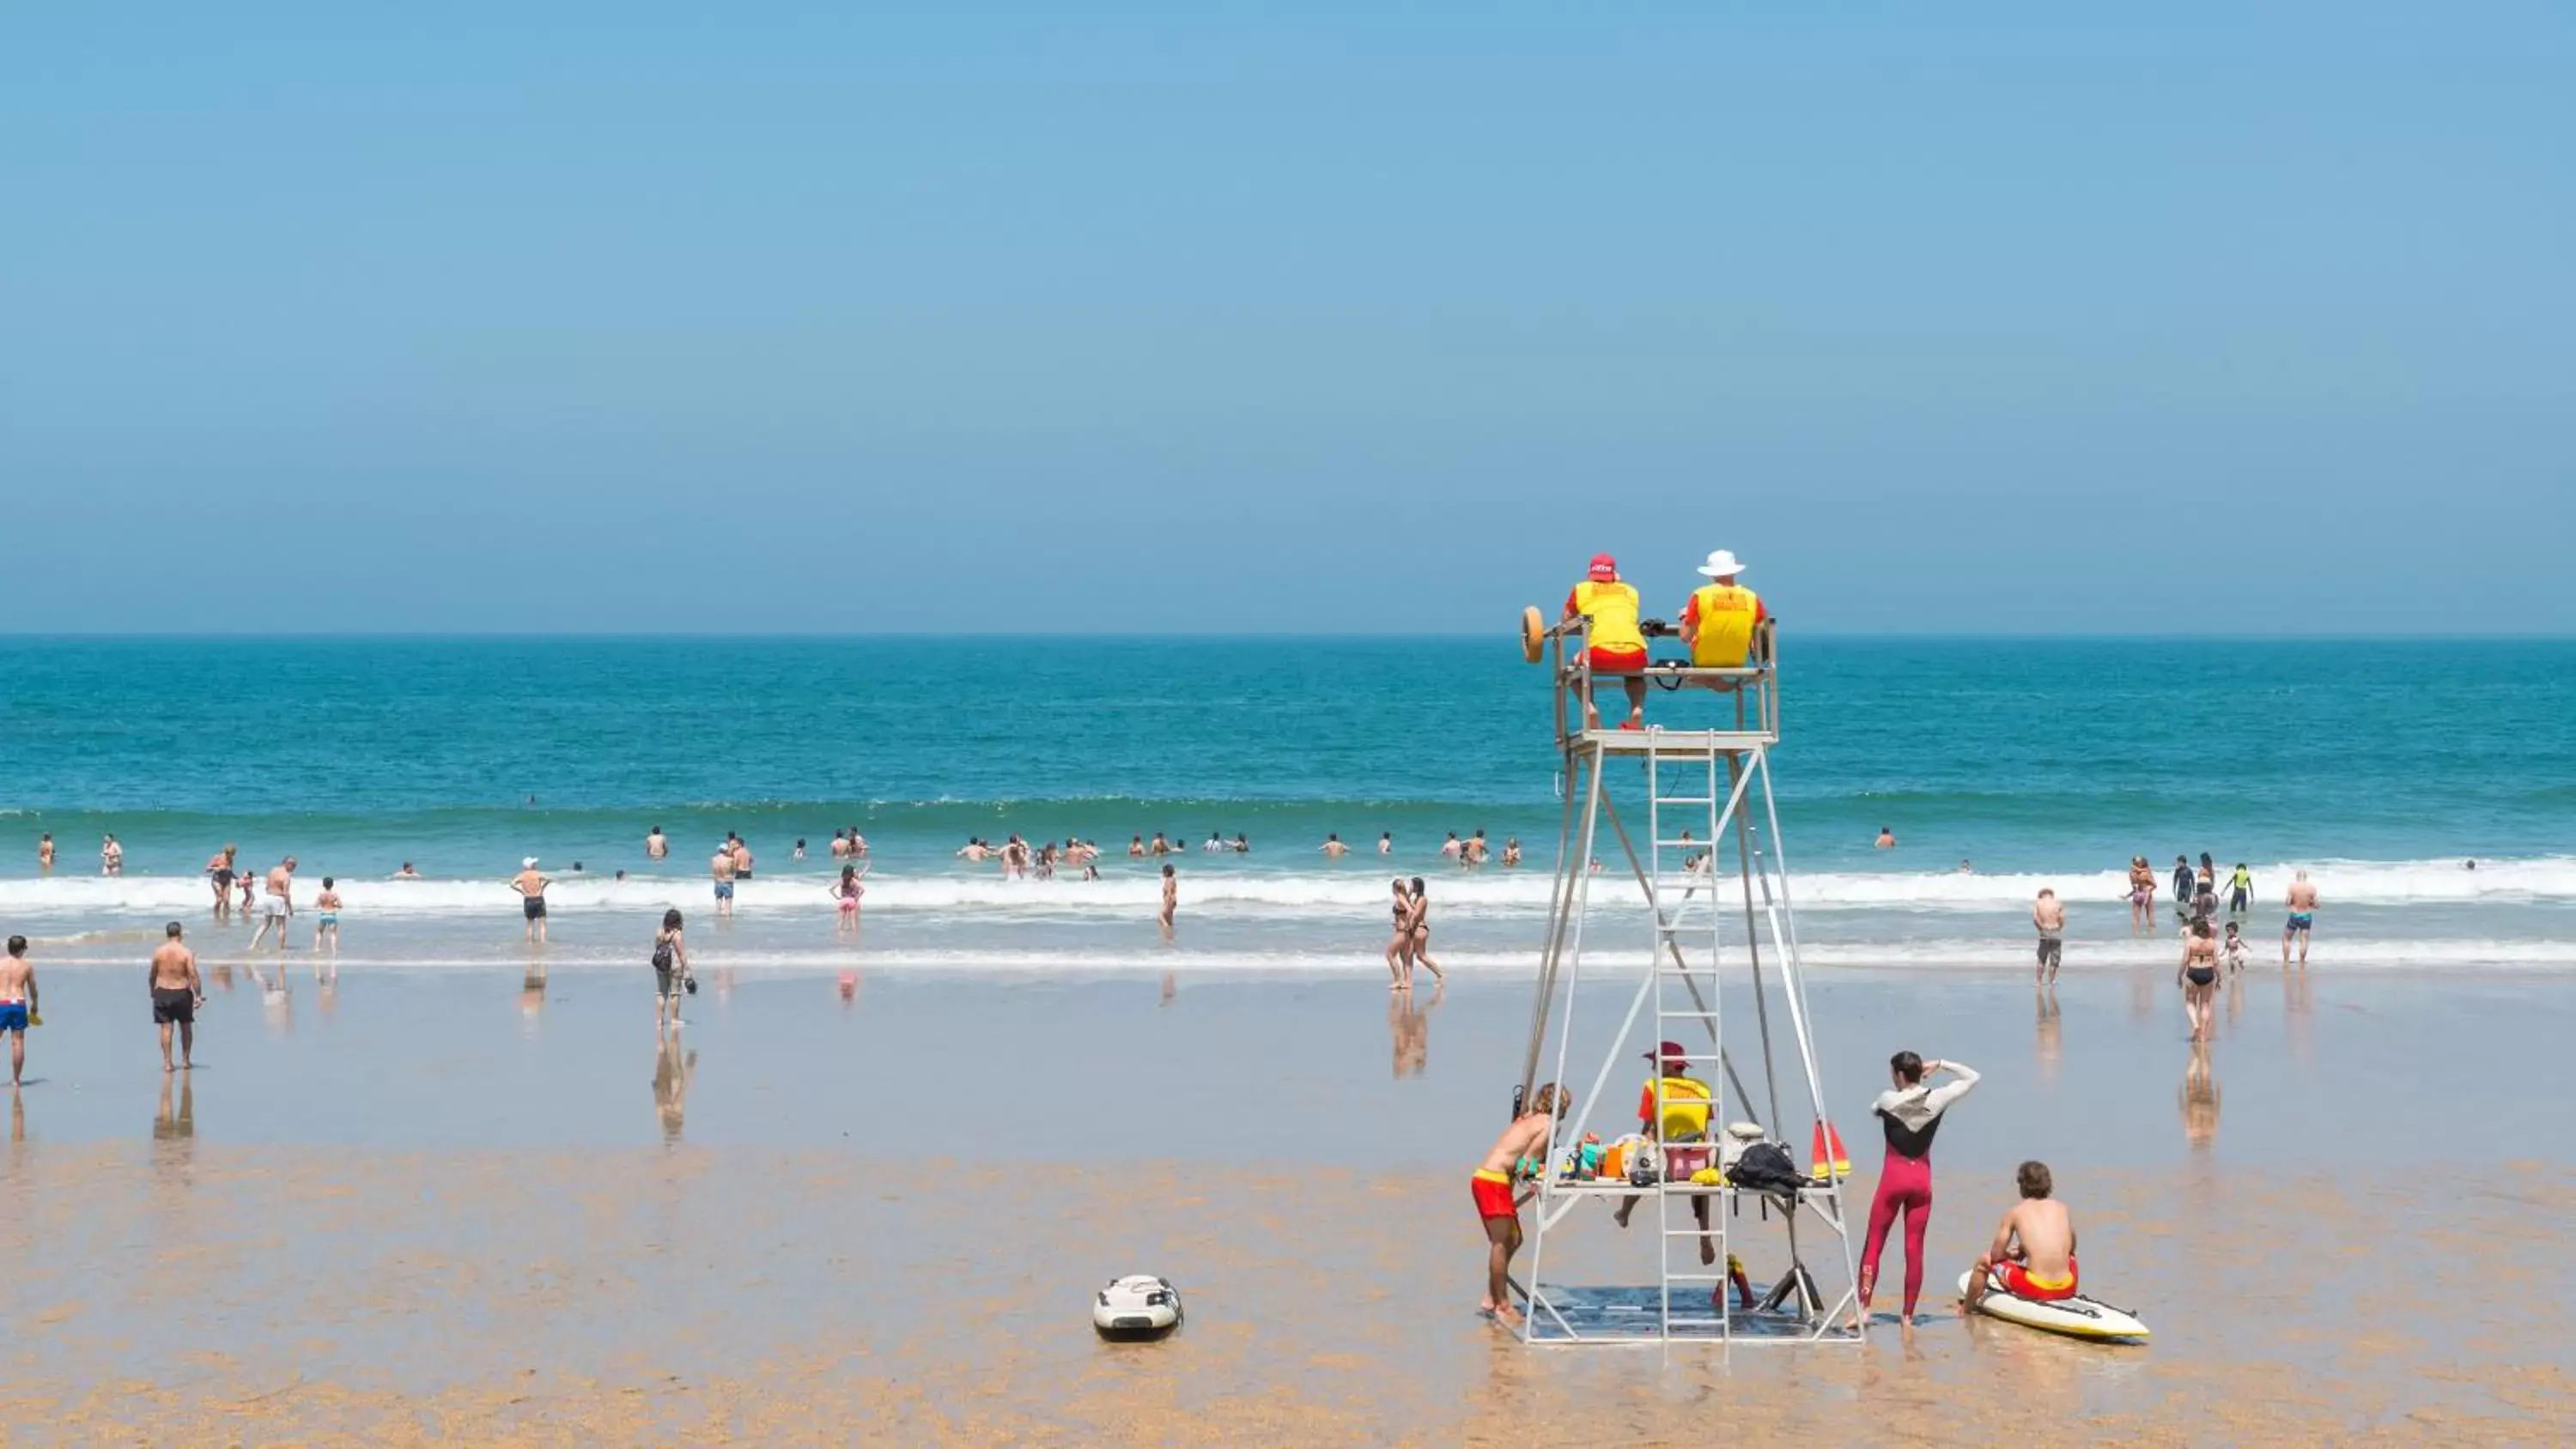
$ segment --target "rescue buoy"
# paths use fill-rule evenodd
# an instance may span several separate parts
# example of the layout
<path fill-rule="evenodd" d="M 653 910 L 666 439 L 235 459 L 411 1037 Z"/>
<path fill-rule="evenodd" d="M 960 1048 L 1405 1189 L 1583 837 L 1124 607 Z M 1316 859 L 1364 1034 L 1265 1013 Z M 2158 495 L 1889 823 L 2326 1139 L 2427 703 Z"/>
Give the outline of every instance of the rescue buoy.
<path fill-rule="evenodd" d="M 1540 610 L 1533 606 L 1525 608 L 1522 618 L 1521 633 L 1526 662 L 1535 664 L 1541 660 L 1546 629 Z"/>
<path fill-rule="evenodd" d="M 1093 1314 L 1095 1328 L 1101 1337 L 1113 1340 L 1149 1340 L 1166 1336 L 1180 1325 L 1183 1314 L 1180 1294 L 1167 1280 L 1156 1276 L 1138 1274 L 1114 1279 L 1096 1293 Z"/>

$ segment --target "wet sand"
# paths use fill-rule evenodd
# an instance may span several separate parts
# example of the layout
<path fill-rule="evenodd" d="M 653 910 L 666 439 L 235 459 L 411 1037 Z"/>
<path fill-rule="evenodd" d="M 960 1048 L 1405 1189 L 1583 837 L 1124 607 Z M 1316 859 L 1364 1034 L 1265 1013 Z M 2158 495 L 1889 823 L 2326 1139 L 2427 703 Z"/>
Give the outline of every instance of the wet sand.
<path fill-rule="evenodd" d="M 2144 1442 L 2564 1442 L 2576 1437 L 2570 1256 L 2556 1235 L 2576 1196 L 2544 1067 L 2570 1023 L 2559 983 L 2478 977 L 2250 978 L 2223 1015 L 2207 1078 L 2196 1077 L 2167 980 L 2070 979 L 2050 1006 L 2012 979 L 1819 979 L 1828 1078 L 1856 1115 L 1893 1045 L 1971 1059 L 1988 1077 L 1941 1139 L 1928 1309 L 2008 1206 L 2011 1162 L 2046 1155 L 2083 1229 L 2088 1287 L 2155 1326 L 2152 1347 L 2116 1349 L 2050 1339 L 1995 1322 L 1926 1321 L 1909 1347 L 1883 1326 L 1866 1348 L 1522 1349 L 1473 1314 L 1482 1253 L 1463 1178 L 1507 1101 L 1528 1006 L 1523 983 L 1462 981 L 1436 1005 L 1335 978 L 1160 983 L 1150 976 L 990 981 L 871 969 L 851 1002 L 812 976 L 709 981 L 678 1054 L 655 1048 L 647 993 L 623 975 L 394 972 L 346 975 L 326 1005 L 306 975 L 281 1002 L 239 980 L 207 1009 L 198 1073 L 161 1074 L 137 971 L 51 974 L 0 1185 L 12 1256 L 7 1442 L 1523 1444 L 1534 1431 L 1647 1441 L 1777 1430 L 1835 1443 L 1989 1443 L 2022 1436 Z M 1164 1345 L 1104 1347 L 1088 1331 L 1087 1290 L 1126 1271 L 1168 1273 L 1189 1295 L 1191 1326 Z M 1591 1205 L 1547 1245 L 1552 1284 L 1650 1279 L 1652 1240 Z M 1777 1243 L 1751 1230 L 1736 1241 L 1758 1278 L 1779 1270 Z M 1622 1071 L 1605 1094 L 1614 1116 L 1636 1083 Z"/>
<path fill-rule="evenodd" d="M 151 1143 L 12 1150 L 5 1199 L 18 1247 L 6 1363 L 12 1442 L 596 1443 L 601 1442 L 1516 1444 L 1537 1428 L 1626 1441 L 1771 1429 L 1841 1442 L 1958 1443 L 2032 1435 L 2137 1442 L 2562 1442 L 2576 1434 L 2576 1383 L 2565 1368 L 2572 1267 L 2555 1226 L 2576 1204 L 2576 1173 L 2524 1163 L 2425 1186 L 2348 1173 L 2094 1172 L 2075 1182 L 2089 1266 L 2159 1331 L 2149 1349 L 2081 1345 L 1986 1321 L 1926 1321 L 1909 1348 L 1888 1331 L 1864 1349 L 1610 1350 L 1524 1350 L 1472 1314 L 1477 1239 L 1460 1174 L 1264 1173 L 1164 1160 L 1023 1171 L 744 1148 L 398 1154 L 214 1146 L 174 1121 Z M 1159 1345 L 1103 1346 L 1088 1330 L 1085 1289 L 1116 1271 L 1163 1271 L 1184 1285 L 1192 1317 L 1180 1336 Z M 1934 1255 L 1954 1275 L 2001 1199 L 1960 1182 L 1935 1225 Z M 1566 1260 L 1576 1274 L 1620 1252 L 1603 1209 Z M 2273 1258 L 2242 1245 L 2295 1243 Z"/>

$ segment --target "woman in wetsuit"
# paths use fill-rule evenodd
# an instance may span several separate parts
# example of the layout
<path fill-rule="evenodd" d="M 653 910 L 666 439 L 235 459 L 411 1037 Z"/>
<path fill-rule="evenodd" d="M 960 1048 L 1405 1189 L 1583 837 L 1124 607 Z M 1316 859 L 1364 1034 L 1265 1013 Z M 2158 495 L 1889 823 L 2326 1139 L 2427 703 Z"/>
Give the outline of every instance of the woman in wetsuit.
<path fill-rule="evenodd" d="M 2191 1041 L 2198 1042 L 2208 1040 L 2214 1031 L 2214 999 L 2219 960 L 2210 922 L 2206 918 L 2194 922 L 2187 938 L 2177 976 L 2177 984 L 2183 991 L 2186 1012 L 2191 1024 Z"/>
<path fill-rule="evenodd" d="M 1871 1110 L 1882 1122 L 1886 1146 L 1882 1170 L 1871 1208 L 1857 1286 L 1859 1313 L 1865 1318 L 1872 1300 L 1887 1235 L 1901 1209 L 1904 1216 L 1906 1263 L 1903 1305 L 1905 1318 L 1910 1322 L 1916 1310 L 1925 1269 L 1925 1242 L 1931 1199 L 1930 1148 L 1948 1107 L 1969 1092 L 1980 1078 L 1974 1070 L 1954 1061 L 1926 1060 L 1906 1050 L 1891 1058 L 1892 1089 L 1881 1094 Z M 1937 1088 L 1925 1085 L 1925 1076 L 1944 1071 L 1955 1079 Z"/>

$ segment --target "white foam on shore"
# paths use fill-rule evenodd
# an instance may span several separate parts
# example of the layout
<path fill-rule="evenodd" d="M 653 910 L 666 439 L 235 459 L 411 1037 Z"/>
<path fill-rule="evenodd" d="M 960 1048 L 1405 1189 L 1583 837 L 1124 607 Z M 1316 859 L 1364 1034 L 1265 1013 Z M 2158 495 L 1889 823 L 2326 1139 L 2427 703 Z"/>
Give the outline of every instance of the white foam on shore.
<path fill-rule="evenodd" d="M 2457 860 L 2392 862 L 2328 861 L 2266 864 L 2255 871 L 2257 905 L 2277 909 L 2295 869 L 2308 869 L 2327 906 L 2429 903 L 2576 903 L 2576 856 L 2483 861 L 2472 871 Z M 1005 880 L 994 871 L 876 872 L 866 880 L 865 910 L 1049 916 L 1150 913 L 1159 900 L 1160 879 L 1147 868 L 1122 859 L 1105 867 L 1105 879 Z M 1964 875 L 1950 871 L 1797 874 L 1790 883 L 1800 911 L 1970 912 L 2024 909 L 2043 886 L 2073 903 L 2125 901 L 2125 871 Z M 1189 907 L 1251 917 L 1339 916 L 1383 909 L 1392 872 L 1359 862 L 1331 871 L 1282 872 L 1182 861 L 1182 898 Z M 201 920 L 210 903 L 210 888 L 199 878 L 134 876 L 0 879 L 0 919 L 17 916 L 151 916 Z M 372 880 L 342 880 L 338 887 L 348 914 L 396 916 L 515 914 L 517 897 L 501 880 Z M 558 879 L 548 897 L 557 910 L 704 910 L 713 904 L 709 880 L 676 876 L 614 878 L 588 875 Z M 1424 873 L 1435 906 L 1474 913 L 1544 912 L 1552 880 L 1544 868 L 1508 872 L 1489 866 L 1473 874 L 1452 869 Z M 830 872 L 761 876 L 738 886 L 737 904 L 744 912 L 808 908 L 829 912 Z M 1593 904 L 1641 906 L 1637 883 L 1621 866 L 1590 878 Z M 307 875 L 298 884 L 298 908 L 308 911 L 319 877 Z"/>

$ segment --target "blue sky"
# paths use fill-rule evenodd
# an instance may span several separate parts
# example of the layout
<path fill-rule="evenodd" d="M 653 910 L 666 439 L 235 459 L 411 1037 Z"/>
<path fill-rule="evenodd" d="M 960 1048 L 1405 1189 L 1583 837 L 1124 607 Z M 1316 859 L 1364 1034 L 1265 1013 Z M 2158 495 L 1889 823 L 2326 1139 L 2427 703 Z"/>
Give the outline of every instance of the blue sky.
<path fill-rule="evenodd" d="M 0 468 L 9 628 L 28 630 L 1450 630 L 1506 627 L 1520 603 L 1557 600 L 1595 548 L 1614 548 L 1659 608 L 1676 608 L 1700 553 L 1731 546 L 1793 626 L 1855 631 L 2282 632 L 2576 630 L 2576 166 L 2576 10 L 2564 5 L 1840 5 L 244 5 L 17 6 L 0 15 Z"/>

